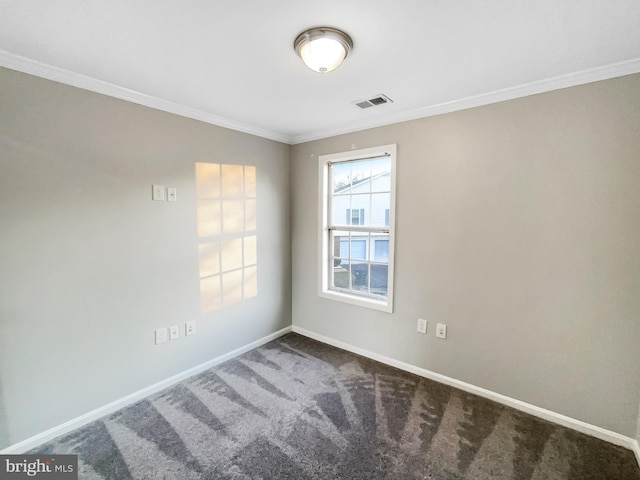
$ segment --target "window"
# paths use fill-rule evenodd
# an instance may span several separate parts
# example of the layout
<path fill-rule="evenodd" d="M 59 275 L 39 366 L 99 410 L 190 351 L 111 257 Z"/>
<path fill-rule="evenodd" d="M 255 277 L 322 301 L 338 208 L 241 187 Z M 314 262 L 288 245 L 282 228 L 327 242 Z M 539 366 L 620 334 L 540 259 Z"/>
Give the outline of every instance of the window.
<path fill-rule="evenodd" d="M 358 209 L 349 209 L 349 207 L 346 211 L 346 225 L 364 225 L 365 213 L 364 208 Z"/>
<path fill-rule="evenodd" d="M 380 147 L 323 156 L 319 157 L 320 177 L 319 197 L 320 201 L 319 296 L 388 312 L 393 311 L 393 265 L 396 145 Z"/>

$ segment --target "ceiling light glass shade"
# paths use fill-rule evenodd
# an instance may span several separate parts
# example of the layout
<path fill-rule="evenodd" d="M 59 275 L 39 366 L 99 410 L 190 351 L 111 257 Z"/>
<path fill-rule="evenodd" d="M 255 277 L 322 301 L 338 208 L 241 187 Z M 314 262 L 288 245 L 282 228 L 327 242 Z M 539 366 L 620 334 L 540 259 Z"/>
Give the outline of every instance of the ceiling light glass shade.
<path fill-rule="evenodd" d="M 309 68 L 317 72 L 322 73 L 330 72 L 340 66 L 353 47 L 353 43 L 350 37 L 345 33 L 339 30 L 328 27 L 317 27 L 301 33 L 296 39 L 294 43 L 295 50 Z"/>

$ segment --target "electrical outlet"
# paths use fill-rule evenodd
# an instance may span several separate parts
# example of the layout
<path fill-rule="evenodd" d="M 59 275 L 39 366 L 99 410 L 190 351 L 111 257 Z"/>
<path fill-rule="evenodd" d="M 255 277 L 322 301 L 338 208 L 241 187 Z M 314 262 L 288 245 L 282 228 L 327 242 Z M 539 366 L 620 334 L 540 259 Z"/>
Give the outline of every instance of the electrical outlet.
<path fill-rule="evenodd" d="M 191 335 L 196 333 L 196 328 L 195 321 L 189 321 L 185 323 L 185 335 Z"/>
<path fill-rule="evenodd" d="M 175 326 L 170 327 L 169 332 L 169 336 L 170 340 L 173 340 L 178 339 L 179 335 L 179 328 L 177 325 Z"/>
<path fill-rule="evenodd" d="M 168 328 L 164 327 L 155 330 L 155 345 L 167 342 L 167 329 Z"/>
<path fill-rule="evenodd" d="M 425 334 L 427 329 L 427 320 L 419 318 L 418 317 L 417 324 L 417 332 Z"/>
<path fill-rule="evenodd" d="M 446 324 L 444 324 L 438 323 L 436 327 L 436 337 L 446 339 L 447 332 L 447 328 Z"/>

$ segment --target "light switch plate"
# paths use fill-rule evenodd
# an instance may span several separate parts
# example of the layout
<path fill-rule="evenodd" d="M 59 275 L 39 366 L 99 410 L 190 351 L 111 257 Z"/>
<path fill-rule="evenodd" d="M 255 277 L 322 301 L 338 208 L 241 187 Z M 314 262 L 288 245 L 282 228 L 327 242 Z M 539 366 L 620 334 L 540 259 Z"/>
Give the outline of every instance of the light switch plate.
<path fill-rule="evenodd" d="M 168 328 L 164 327 L 155 330 L 155 341 L 156 345 L 159 344 L 167 342 L 167 329 Z"/>
<path fill-rule="evenodd" d="M 447 332 L 447 328 L 446 324 L 444 324 L 438 323 L 436 327 L 436 337 L 444 339 L 446 339 Z"/>
<path fill-rule="evenodd" d="M 152 200 L 157 201 L 165 201 L 165 186 L 163 185 L 152 185 Z"/>
<path fill-rule="evenodd" d="M 168 187 L 167 190 L 167 201 L 172 202 L 178 201 L 177 200 L 177 189 L 172 187 Z"/>

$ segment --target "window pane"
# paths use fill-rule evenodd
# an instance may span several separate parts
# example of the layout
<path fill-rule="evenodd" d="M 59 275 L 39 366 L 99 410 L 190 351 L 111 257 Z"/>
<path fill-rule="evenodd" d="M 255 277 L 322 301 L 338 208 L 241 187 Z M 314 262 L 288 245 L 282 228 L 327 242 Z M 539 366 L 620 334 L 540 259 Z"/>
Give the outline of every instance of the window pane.
<path fill-rule="evenodd" d="M 390 177 L 391 161 L 389 157 L 386 157 L 378 159 L 372 161 L 372 192 L 390 192 Z"/>
<path fill-rule="evenodd" d="M 351 171 L 351 163 L 339 163 L 331 166 L 331 170 L 333 190 L 333 194 L 346 194 L 350 193 Z"/>
<path fill-rule="evenodd" d="M 390 193 L 381 193 L 377 194 L 372 194 L 372 202 L 371 225 L 376 226 L 387 226 L 388 224 L 386 214 L 390 207 Z"/>
<path fill-rule="evenodd" d="M 332 225 L 346 225 L 350 224 L 350 195 L 339 195 L 331 197 L 332 205 L 332 218 L 328 220 L 330 220 Z"/>
<path fill-rule="evenodd" d="M 334 262 L 332 273 L 332 286 L 338 288 L 349 289 L 349 262 L 346 260 L 341 261 L 341 262 L 336 259 Z"/>
<path fill-rule="evenodd" d="M 351 225 L 370 225 L 370 209 L 371 195 L 366 194 L 364 195 L 353 195 L 351 198 L 351 218 L 352 220 Z"/>
<path fill-rule="evenodd" d="M 388 235 L 386 239 L 378 238 L 374 238 L 374 256 L 373 260 L 377 262 L 388 262 L 389 254 L 389 246 Z"/>
<path fill-rule="evenodd" d="M 351 267 L 352 290 L 359 291 L 367 293 L 369 288 L 368 286 L 369 270 L 369 264 L 365 262 L 352 262 Z"/>
<path fill-rule="evenodd" d="M 352 233 L 351 240 L 351 254 L 349 258 L 359 260 L 367 260 L 367 250 L 368 234 Z"/>
<path fill-rule="evenodd" d="M 372 164 L 371 160 L 364 160 L 360 161 L 351 162 L 352 173 L 351 171 L 352 179 L 352 193 L 367 193 L 371 191 L 371 184 L 370 180 L 371 174 L 371 168 Z"/>
<path fill-rule="evenodd" d="M 344 259 L 348 259 L 350 254 L 349 251 L 349 240 L 350 236 L 349 232 L 341 231 L 332 231 L 332 243 L 331 258 L 340 257 Z M 340 264 L 340 261 L 336 260 L 336 264 Z"/>
<path fill-rule="evenodd" d="M 381 265 L 371 264 L 371 293 L 377 295 L 382 295 L 386 296 L 388 292 L 388 265 Z"/>
<path fill-rule="evenodd" d="M 339 253 L 339 257 L 346 258 L 350 257 L 349 256 L 349 242 L 348 238 L 341 238 L 340 240 Z"/>

